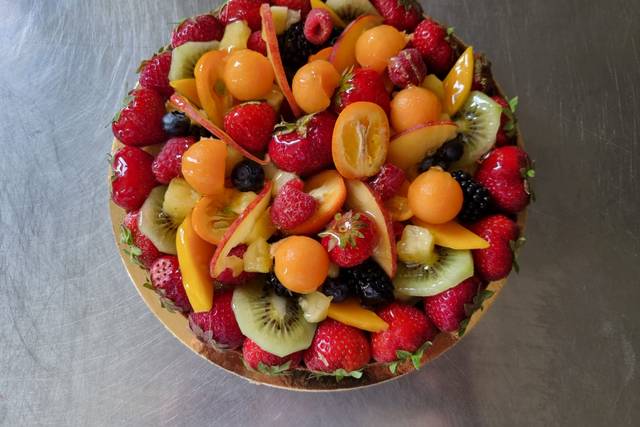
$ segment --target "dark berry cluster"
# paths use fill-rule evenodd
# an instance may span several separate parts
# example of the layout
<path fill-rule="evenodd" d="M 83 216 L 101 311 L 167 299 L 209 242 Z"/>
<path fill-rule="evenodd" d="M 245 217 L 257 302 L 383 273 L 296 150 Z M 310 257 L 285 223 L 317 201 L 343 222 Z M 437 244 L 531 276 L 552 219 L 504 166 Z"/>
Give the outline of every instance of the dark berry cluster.
<path fill-rule="evenodd" d="M 363 304 L 371 306 L 378 306 L 390 302 L 394 300 L 393 285 L 390 278 L 380 266 L 374 260 L 370 259 L 363 263 L 352 268 L 342 270 L 341 275 L 350 285 Z"/>
<path fill-rule="evenodd" d="M 285 287 L 278 279 L 274 272 L 272 272 L 267 275 L 266 283 L 273 288 L 276 295 L 283 297 L 293 297 L 294 293 Z"/>
<path fill-rule="evenodd" d="M 464 144 L 461 139 L 461 136 L 445 143 L 433 154 L 429 155 L 423 159 L 418 168 L 420 173 L 425 172 L 432 167 L 440 167 L 445 170 L 449 168 L 451 164 L 457 161 L 462 157 L 464 150 Z"/>
<path fill-rule="evenodd" d="M 290 26 L 279 39 L 279 44 L 282 62 L 288 75 L 287 77 L 291 79 L 297 70 L 307 63 L 309 57 L 325 47 L 334 45 L 342 31 L 335 29 L 326 43 L 319 46 L 312 43 L 304 36 L 304 22 L 300 22 Z"/>
<path fill-rule="evenodd" d="M 464 223 L 470 223 L 474 222 L 488 214 L 491 208 L 491 198 L 489 192 L 484 186 L 477 182 L 468 174 L 462 171 L 456 171 L 451 174 L 460 185 L 463 191 L 464 197 L 463 206 L 457 218 Z"/>

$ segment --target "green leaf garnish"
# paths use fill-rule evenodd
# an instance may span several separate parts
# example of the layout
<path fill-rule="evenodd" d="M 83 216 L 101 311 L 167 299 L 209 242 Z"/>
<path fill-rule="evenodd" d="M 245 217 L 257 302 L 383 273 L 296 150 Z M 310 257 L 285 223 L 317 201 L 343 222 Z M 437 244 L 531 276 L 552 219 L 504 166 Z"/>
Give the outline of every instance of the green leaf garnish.
<path fill-rule="evenodd" d="M 495 292 L 490 290 L 484 289 L 480 289 L 476 295 L 473 300 L 472 304 L 465 304 L 464 308 L 467 317 L 460 322 L 458 332 L 458 336 L 461 337 L 465 334 L 467 328 L 471 317 L 475 312 L 479 310 L 483 311 L 483 303 L 495 294 Z"/>

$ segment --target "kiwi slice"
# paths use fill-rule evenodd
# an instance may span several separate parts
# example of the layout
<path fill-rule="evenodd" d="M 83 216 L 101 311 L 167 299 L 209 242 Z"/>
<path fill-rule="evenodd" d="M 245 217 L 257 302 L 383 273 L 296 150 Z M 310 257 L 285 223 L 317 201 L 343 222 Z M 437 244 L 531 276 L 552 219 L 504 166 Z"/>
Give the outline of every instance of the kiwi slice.
<path fill-rule="evenodd" d="M 436 250 L 439 259 L 432 266 L 399 264 L 396 276 L 393 280 L 396 294 L 398 298 L 413 296 L 423 297 L 436 295 L 457 285 L 474 274 L 474 268 L 472 256 L 470 250 L 456 250 L 439 247 Z"/>
<path fill-rule="evenodd" d="M 162 252 L 170 254 L 177 254 L 176 245 L 176 235 L 177 229 L 180 224 L 171 219 L 162 209 L 167 186 L 156 186 L 150 193 L 141 208 L 138 223 L 139 230 Z"/>
<path fill-rule="evenodd" d="M 264 350 L 281 357 L 306 349 L 310 346 L 316 329 L 316 324 L 307 322 L 304 317 L 303 311 L 295 299 L 277 296 L 271 287 L 262 279 L 256 279 L 244 286 L 235 288 L 232 300 L 232 305 L 235 316 L 242 333 L 255 342 Z"/>
<path fill-rule="evenodd" d="M 473 91 L 465 104 L 454 119 L 458 127 L 464 143 L 464 153 L 461 159 L 452 166 L 455 168 L 465 168 L 472 165 L 491 149 L 496 140 L 496 135 L 500 125 L 500 120 L 502 112 L 502 107 L 482 92 L 477 91 Z"/>
<path fill-rule="evenodd" d="M 379 15 L 379 13 L 375 7 L 367 0 L 327 0 L 326 5 L 330 8 L 345 21 L 351 21 L 361 15 L 368 14 L 375 15 Z"/>
<path fill-rule="evenodd" d="M 169 81 L 191 78 L 194 78 L 194 69 L 197 62 L 204 53 L 213 50 L 218 49 L 219 43 L 218 41 L 211 41 L 207 42 L 188 42 L 172 50 L 172 59 L 169 74 Z"/>

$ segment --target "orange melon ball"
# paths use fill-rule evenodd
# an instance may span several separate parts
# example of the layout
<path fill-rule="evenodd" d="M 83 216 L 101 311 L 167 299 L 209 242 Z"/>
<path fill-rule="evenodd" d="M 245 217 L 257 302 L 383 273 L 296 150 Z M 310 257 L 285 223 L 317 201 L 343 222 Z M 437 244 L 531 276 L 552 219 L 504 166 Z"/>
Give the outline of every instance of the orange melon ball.
<path fill-rule="evenodd" d="M 439 168 L 432 168 L 417 177 L 411 184 L 408 191 L 408 201 L 410 209 L 418 219 L 431 224 L 442 224 L 453 220 L 461 210 L 463 202 L 463 192 L 457 181 L 448 173 Z"/>
<path fill-rule="evenodd" d="M 428 122 L 440 120 L 442 112 L 442 105 L 438 97 L 431 91 L 421 87 L 415 86 L 411 86 L 398 92 L 391 102 L 390 118 L 392 126 L 396 132 L 400 132 Z"/>
<path fill-rule="evenodd" d="M 278 243 L 276 248 L 274 257 L 275 263 L 274 271 L 279 281 L 288 289 L 296 293 L 307 294 L 316 291 L 324 282 L 328 274 L 329 268 L 329 258 L 327 252 L 320 243 L 315 240 L 308 237 L 300 236 L 293 236 L 285 239 Z"/>
<path fill-rule="evenodd" d="M 233 51 L 229 56 L 225 64 L 223 76 L 227 90 L 237 99 L 243 101 L 257 100 L 266 97 L 271 91 L 273 85 L 274 75 L 273 67 L 269 61 L 264 55 L 249 49 L 243 49 L 241 50 Z"/>
<path fill-rule="evenodd" d="M 332 64 L 325 60 L 316 60 L 301 67 L 296 73 L 292 82 L 292 91 L 295 99 L 300 108 L 309 114 L 323 111 L 329 107 L 333 94 L 340 82 L 340 75 L 336 70 Z"/>
<path fill-rule="evenodd" d="M 389 25 L 382 25 L 370 29 L 364 32 L 358 39 L 356 43 L 355 53 L 357 62 L 362 66 L 373 69 L 380 73 L 384 71 L 388 64 L 390 58 L 396 55 L 404 48 L 408 41 L 406 34 Z"/>

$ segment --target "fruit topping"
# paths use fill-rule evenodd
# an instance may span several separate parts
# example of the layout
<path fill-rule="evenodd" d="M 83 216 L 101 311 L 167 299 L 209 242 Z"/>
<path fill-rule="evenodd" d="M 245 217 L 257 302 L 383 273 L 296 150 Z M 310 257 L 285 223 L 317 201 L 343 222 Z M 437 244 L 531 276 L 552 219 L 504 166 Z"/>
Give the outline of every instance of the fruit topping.
<path fill-rule="evenodd" d="M 273 69 L 269 61 L 264 55 L 248 49 L 243 49 L 231 53 L 226 62 L 224 70 L 224 81 L 229 92 L 237 99 L 243 101 L 256 100 L 261 99 L 271 92 L 274 78 L 274 74 Z"/>
<path fill-rule="evenodd" d="M 340 267 L 351 267 L 360 264 L 370 257 L 377 242 L 378 237 L 373 221 L 366 214 L 359 212 L 355 212 L 350 210 L 343 214 L 338 213 L 332 222 L 328 225 L 326 230 L 318 235 L 322 238 L 321 242 L 328 253 L 331 261 Z"/>
<path fill-rule="evenodd" d="M 393 285 L 390 278 L 386 273 L 374 260 L 369 260 L 352 268 L 346 269 L 341 273 L 354 289 L 355 295 L 359 297 L 361 302 L 366 305 L 374 307 L 388 303 L 393 301 Z"/>
<path fill-rule="evenodd" d="M 121 226 L 120 243 L 126 247 L 122 251 L 135 263 L 149 270 L 153 264 L 162 254 L 149 239 L 140 232 L 138 227 L 139 211 L 134 211 L 126 214 Z"/>
<path fill-rule="evenodd" d="M 372 15 L 364 15 L 358 17 L 346 27 L 333 46 L 333 49 L 329 58 L 329 62 L 331 62 L 339 73 L 343 73 L 346 70 L 356 65 L 356 45 L 361 35 L 366 31 L 381 24 L 383 20 L 383 17 Z M 345 3 L 351 3 L 342 0 Z M 333 7 L 330 3 L 329 6 Z"/>
<path fill-rule="evenodd" d="M 358 179 L 376 175 L 384 163 L 387 156 L 390 132 L 388 120 L 384 111 L 379 105 L 369 102 L 357 102 L 347 106 L 340 114 L 333 129 L 332 146 L 333 160 L 338 171 L 343 177 L 351 179 Z"/>
<path fill-rule="evenodd" d="M 449 169 L 450 165 L 460 159 L 464 152 L 464 144 L 460 136 L 459 136 L 454 139 L 445 142 L 435 153 L 427 155 L 423 160 L 418 167 L 418 172 L 425 172 L 432 167 L 437 166 L 443 169 Z"/>
<path fill-rule="evenodd" d="M 416 0 L 372 0 L 372 2 L 375 7 L 385 19 L 384 23 L 393 26 L 399 30 L 411 31 L 414 30 L 423 17 L 423 11 L 421 6 Z"/>
<path fill-rule="evenodd" d="M 231 138 L 248 151 L 257 154 L 263 153 L 266 149 L 271 137 L 272 130 L 276 123 L 276 112 L 267 102 L 252 102 L 240 104 L 228 111 L 224 118 L 224 128 Z"/>
<path fill-rule="evenodd" d="M 284 357 L 307 348 L 311 345 L 316 329 L 316 324 L 307 322 L 304 318 L 303 312 L 298 303 L 295 299 L 278 296 L 269 285 L 259 280 L 255 280 L 244 286 L 235 288 L 233 294 L 232 306 L 239 326 L 243 334 L 249 338 L 266 351 L 280 357 Z"/>
<path fill-rule="evenodd" d="M 247 48 L 257 52 L 267 57 L 267 52 L 266 43 L 262 37 L 262 31 L 253 31 L 247 41 Z"/>
<path fill-rule="evenodd" d="M 448 41 L 448 33 L 446 29 L 431 19 L 427 18 L 420 22 L 414 31 L 412 41 L 413 46 L 419 50 L 427 64 L 427 68 L 439 76 L 442 77 L 446 75 L 452 67 L 454 60 L 454 52 Z"/>
<path fill-rule="evenodd" d="M 273 264 L 273 259 L 270 253 L 270 246 L 264 238 L 259 238 L 251 243 L 244 254 L 243 258 L 244 270 L 246 272 L 261 273 L 268 273 L 271 271 Z"/>
<path fill-rule="evenodd" d="M 454 221 L 438 225 L 428 224 L 414 218 L 413 222 L 422 227 L 428 229 L 432 236 L 436 245 L 443 247 L 460 250 L 467 249 L 483 249 L 489 247 L 489 243 L 478 235 Z"/>
<path fill-rule="evenodd" d="M 247 48 L 249 38 L 250 38 L 252 31 L 245 21 L 236 21 L 226 25 L 224 35 L 220 43 L 219 50 L 230 52 L 233 50 L 239 50 Z"/>
<path fill-rule="evenodd" d="M 395 56 L 389 59 L 388 74 L 390 79 L 394 85 L 401 88 L 405 88 L 410 85 L 421 85 L 427 74 L 427 69 L 420 53 L 416 48 L 409 48 L 401 51 Z"/>
<path fill-rule="evenodd" d="M 339 377 L 348 376 L 361 377 L 362 373 L 358 371 L 369 362 L 371 355 L 369 342 L 364 332 L 332 319 L 327 319 L 319 325 L 308 350 L 304 354 L 304 361 L 308 369 L 320 372 L 333 373 Z"/>
<path fill-rule="evenodd" d="M 329 276 L 323 285 L 320 291 L 327 296 L 332 298 L 332 302 L 339 303 L 344 301 L 350 297 L 355 296 L 354 290 L 348 280 L 343 277 L 338 276 L 334 278 L 330 277 Z"/>
<path fill-rule="evenodd" d="M 228 0 L 220 12 L 219 17 L 220 21 L 225 25 L 237 21 L 245 21 L 253 31 L 259 30 L 261 26 L 260 13 L 260 7 L 262 3 L 262 0 Z"/>
<path fill-rule="evenodd" d="M 223 24 L 215 17 L 209 14 L 202 15 L 187 19 L 181 22 L 174 30 L 171 37 L 171 44 L 174 49 L 188 42 L 204 42 L 218 40 L 222 38 L 224 30 Z"/>
<path fill-rule="evenodd" d="M 402 232 L 401 238 L 398 242 L 397 246 L 398 256 L 399 260 L 407 264 L 415 264 L 430 265 L 437 261 L 437 256 L 434 251 L 434 239 L 430 231 L 426 228 L 413 225 L 407 225 Z"/>
<path fill-rule="evenodd" d="M 388 161 L 408 172 L 423 158 L 427 155 L 438 150 L 445 142 L 455 137 L 457 130 L 457 126 L 452 122 L 444 121 L 440 121 L 421 125 L 395 135 L 390 142 Z M 422 168 L 423 164 L 418 167 Z"/>
<path fill-rule="evenodd" d="M 152 169 L 153 157 L 144 151 L 136 147 L 123 147 L 116 152 L 111 162 L 113 174 L 111 178 L 111 196 L 114 203 L 128 211 L 137 210 L 143 203 L 156 184 L 155 178 Z"/>
<path fill-rule="evenodd" d="M 175 92 L 187 98 L 191 102 L 199 108 L 202 108 L 202 105 L 198 95 L 197 90 L 196 82 L 194 77 L 190 78 L 187 78 L 176 80 L 171 81 L 170 84 L 175 90 Z M 171 130 L 167 130 L 168 123 L 167 122 L 167 114 L 163 118 L 163 126 L 168 133 Z M 191 121 L 187 118 L 186 120 L 190 126 Z M 185 114 L 180 112 L 176 111 L 175 113 Z M 167 134 L 172 135 L 171 132 Z"/>
<path fill-rule="evenodd" d="M 458 330 L 460 326 L 460 322 L 467 317 L 467 306 L 472 304 L 481 283 L 479 279 L 475 277 L 471 277 L 452 288 L 446 291 L 436 295 L 424 298 L 424 308 L 429 318 L 438 329 L 445 332 L 454 332 Z"/>
<path fill-rule="evenodd" d="M 327 277 L 329 265 L 329 258 L 325 250 L 320 243 L 308 237 L 300 236 L 291 236 L 279 242 L 275 250 L 274 271 L 279 281 L 288 289 L 297 293 L 307 294 L 316 291 L 324 282 Z"/>
<path fill-rule="evenodd" d="M 388 116 L 390 109 L 390 97 L 386 90 L 382 76 L 374 70 L 363 68 L 356 68 L 345 72 L 342 77 L 339 88 L 334 97 L 334 111 L 339 114 L 345 107 L 353 103 L 362 101 L 375 103 L 381 107 Z"/>
<path fill-rule="evenodd" d="M 219 41 L 197 42 L 187 42 L 172 50 L 172 57 L 171 66 L 168 77 L 171 82 L 194 78 L 194 71 L 196 64 L 201 57 L 201 56 L 210 51 L 217 50 L 219 46 Z"/>
<path fill-rule="evenodd" d="M 246 270 L 244 264 L 244 257 L 248 249 L 247 244 L 240 244 L 233 248 L 229 253 L 225 260 L 226 264 L 226 268 L 214 279 L 226 286 L 238 286 L 244 284 L 255 277 L 255 274 Z"/>
<path fill-rule="evenodd" d="M 428 223 L 435 224 L 440 224 L 448 222 L 455 218 L 461 210 L 463 203 L 463 192 L 461 187 L 455 179 L 449 173 L 437 168 L 431 168 L 430 170 L 421 174 L 411 183 L 408 193 L 409 206 L 417 218 Z"/>
<path fill-rule="evenodd" d="M 175 137 L 168 140 L 164 145 L 152 163 L 152 171 L 157 181 L 163 184 L 167 184 L 173 179 L 181 176 L 181 163 L 183 154 L 197 141 L 192 137 Z"/>
<path fill-rule="evenodd" d="M 311 9 L 311 5 L 309 0 L 271 0 L 271 3 L 277 7 L 285 7 L 290 10 L 294 10 L 300 12 L 300 15 L 303 17 L 307 16 Z"/>
<path fill-rule="evenodd" d="M 370 68 L 381 73 L 387 68 L 390 59 L 398 54 L 404 48 L 407 43 L 407 35 L 388 25 L 380 25 L 364 31 L 357 40 L 355 47 L 355 54 L 357 62 L 364 67 Z"/>
<path fill-rule="evenodd" d="M 502 107 L 502 111 L 500 127 L 496 136 L 496 145 L 498 147 L 512 144 L 517 133 L 517 119 L 515 115 L 518 104 L 518 96 L 508 101 L 504 98 L 500 96 L 493 96 L 492 99 Z"/>
<path fill-rule="evenodd" d="M 462 106 L 468 98 L 472 88 L 474 64 L 473 48 L 469 47 L 459 58 L 443 82 L 445 95 L 444 98 L 444 111 L 453 116 Z"/>
<path fill-rule="evenodd" d="M 203 312 L 196 312 L 189 315 L 189 324 L 191 328 L 201 340 L 215 348 L 222 349 L 233 349 L 239 347 L 243 343 L 245 338 L 240 329 L 234 315 L 232 304 L 233 293 L 229 291 L 217 295 L 210 310 Z"/>
<path fill-rule="evenodd" d="M 170 51 L 165 51 L 154 56 L 150 59 L 142 62 L 139 69 L 140 74 L 139 79 L 140 86 L 156 91 L 165 97 L 169 97 L 175 90 L 170 86 L 168 76 L 171 65 L 172 55 Z"/>
<path fill-rule="evenodd" d="M 331 303 L 328 308 L 327 316 L 344 324 L 363 330 L 371 332 L 378 332 L 388 329 L 388 324 L 380 318 L 377 314 L 370 310 L 363 308 L 355 297 L 340 303 Z"/>
<path fill-rule="evenodd" d="M 408 195 L 408 190 L 410 185 L 409 181 L 405 180 L 397 194 L 384 201 L 384 206 L 393 221 L 405 221 L 414 216 L 409 206 Z"/>
<path fill-rule="evenodd" d="M 433 92 L 418 86 L 411 86 L 402 90 L 395 95 L 391 102 L 390 117 L 391 125 L 396 132 L 401 132 L 423 125 L 440 120 L 442 112 L 442 106 L 439 99 Z"/>
<path fill-rule="evenodd" d="M 243 160 L 234 167 L 231 174 L 231 179 L 234 187 L 243 192 L 249 191 L 258 192 L 263 188 L 265 179 L 264 170 L 256 163 L 250 160 Z"/>
<path fill-rule="evenodd" d="M 487 215 L 492 207 L 491 202 L 491 198 L 488 190 L 481 184 L 476 181 L 468 174 L 462 171 L 457 171 L 452 173 L 452 175 L 460 185 L 463 191 L 464 200 L 462 209 L 458 215 L 458 219 L 464 223 L 471 223 Z"/>
<path fill-rule="evenodd" d="M 162 208 L 163 212 L 167 214 L 172 219 L 174 223 L 179 224 L 190 214 L 193 208 L 200 198 L 200 195 L 182 178 L 175 178 L 170 181 L 164 197 Z"/>
<path fill-rule="evenodd" d="M 317 291 L 310 294 L 302 295 L 298 301 L 304 313 L 304 319 L 311 323 L 318 323 L 324 320 L 327 316 L 332 298 L 327 296 Z"/>
<path fill-rule="evenodd" d="M 127 105 L 115 116 L 112 125 L 112 130 L 115 137 L 121 142 L 126 145 L 135 146 L 144 146 L 156 144 L 164 142 L 166 135 L 163 128 L 162 120 L 165 113 L 164 100 L 162 96 L 153 90 L 149 89 L 143 87 L 132 91 L 125 100 Z"/>
<path fill-rule="evenodd" d="M 227 152 L 227 148 L 223 141 L 215 139 L 207 139 L 203 138 L 197 143 L 191 146 L 182 156 L 182 173 L 186 181 L 199 193 L 203 195 L 216 195 L 220 194 L 224 191 L 225 169 L 225 164 Z"/>
<path fill-rule="evenodd" d="M 444 83 L 434 74 L 428 74 L 424 79 L 421 84 L 422 87 L 429 90 L 435 94 L 441 102 L 444 102 L 445 93 L 444 92 Z"/>
<path fill-rule="evenodd" d="M 403 170 L 391 163 L 387 163 L 382 166 L 379 173 L 372 178 L 368 183 L 371 188 L 378 196 L 381 200 L 385 201 L 391 198 L 400 192 L 401 189 L 406 180 L 406 175 Z"/>
<path fill-rule="evenodd" d="M 176 256 L 162 256 L 155 261 L 150 267 L 150 279 L 151 283 L 146 283 L 144 286 L 154 290 L 160 297 L 161 305 L 168 310 L 186 313 L 191 311 L 191 307 L 184 288 L 178 260 Z"/>
<path fill-rule="evenodd" d="M 191 123 L 184 113 L 176 111 L 172 111 L 164 115 L 162 121 L 164 131 L 167 135 L 172 137 L 189 135 L 190 131 Z"/>
<path fill-rule="evenodd" d="M 331 103 L 332 96 L 340 81 L 340 76 L 332 65 L 328 62 L 324 60 L 316 60 L 301 67 L 294 76 L 292 85 L 293 95 L 297 103 L 303 111 L 310 114 L 324 111 Z"/>
<path fill-rule="evenodd" d="M 335 27 L 340 28 L 345 28 L 346 24 L 334 9 L 326 3 L 321 0 L 311 0 L 310 2 L 312 9 L 317 9 L 324 10 L 328 12 Z M 342 2 L 345 4 L 355 3 L 353 2 Z"/>
<path fill-rule="evenodd" d="M 202 55 L 196 64 L 194 70 L 195 79 L 198 96 L 202 106 L 206 113 L 209 120 L 213 122 L 216 126 L 222 126 L 223 115 L 230 106 L 233 101 L 231 97 L 226 90 L 223 83 L 224 68 L 228 58 L 226 53 L 222 51 L 211 51 Z"/>
<path fill-rule="evenodd" d="M 180 223 L 175 223 L 162 209 L 164 198 L 167 188 L 166 186 L 156 186 L 150 193 L 140 209 L 140 215 L 138 221 L 138 226 L 141 233 L 145 236 L 162 252 L 175 255 L 177 253 L 175 243 L 176 231 Z"/>
<path fill-rule="evenodd" d="M 267 375 L 279 375 L 285 373 L 291 369 L 298 367 L 302 358 L 302 351 L 293 353 L 285 357 L 279 357 L 262 349 L 252 339 L 246 338 L 242 348 L 242 353 L 244 361 L 250 368 Z"/>
<path fill-rule="evenodd" d="M 305 38 L 313 44 L 317 45 L 321 45 L 328 41 L 333 31 L 334 27 L 330 14 L 327 10 L 321 9 L 313 9 L 307 16 L 304 25 L 304 32 Z"/>
<path fill-rule="evenodd" d="M 300 22 L 291 26 L 285 31 L 280 40 L 280 50 L 282 57 L 283 66 L 286 71 L 288 76 L 293 76 L 298 69 L 308 62 L 309 58 L 317 52 L 321 46 L 317 46 L 309 41 L 304 34 L 304 23 Z"/>
<path fill-rule="evenodd" d="M 194 229 L 201 238 L 215 245 L 219 244 L 224 234 L 233 221 L 238 217 L 241 212 L 234 208 L 233 198 L 238 198 L 238 192 L 230 189 L 225 189 L 224 194 L 213 196 L 203 196 L 196 204 L 193 209 L 191 216 Z"/>
<path fill-rule="evenodd" d="M 303 183 L 297 180 L 292 180 L 283 186 L 281 190 L 276 196 L 270 211 L 271 220 L 276 227 L 283 230 L 290 230 L 302 224 L 313 216 L 317 208 L 318 203 L 315 198 L 302 191 Z"/>
<path fill-rule="evenodd" d="M 485 249 L 478 249 L 473 251 L 473 259 L 475 263 L 477 275 L 487 281 L 494 281 L 502 279 L 508 275 L 514 264 L 515 259 L 514 252 L 521 243 L 518 226 L 514 221 L 503 215 L 493 215 L 482 219 L 471 226 L 471 230 L 487 241 L 488 241 L 490 246 Z"/>

